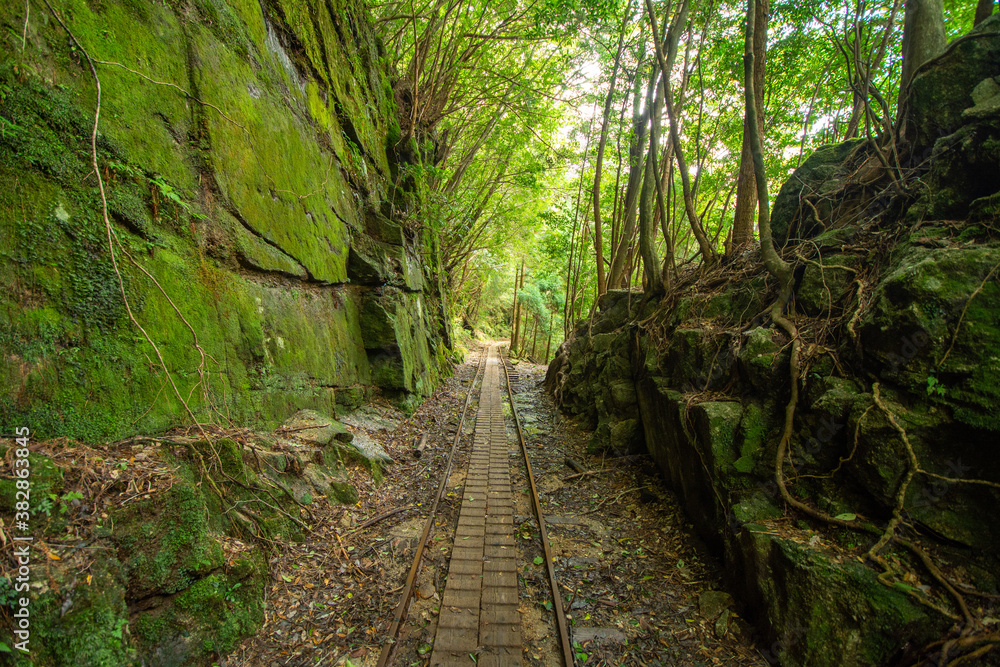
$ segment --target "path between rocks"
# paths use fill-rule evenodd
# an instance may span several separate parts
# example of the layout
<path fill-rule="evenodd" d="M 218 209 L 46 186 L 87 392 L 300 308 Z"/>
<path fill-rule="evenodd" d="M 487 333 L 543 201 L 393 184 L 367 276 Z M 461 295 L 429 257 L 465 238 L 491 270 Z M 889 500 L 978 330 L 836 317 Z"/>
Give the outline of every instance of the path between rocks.
<path fill-rule="evenodd" d="M 539 384 L 546 367 L 521 362 L 516 395 L 547 523 L 578 665 L 767 665 L 753 642 L 753 634 L 729 596 L 722 592 L 720 563 L 705 551 L 651 462 L 640 454 L 616 459 L 586 454 L 588 434 L 560 414 Z M 227 666 L 341 665 L 374 666 L 414 554 L 414 549 L 458 423 L 458 416 L 482 350 L 476 350 L 409 419 L 385 405 L 375 404 L 362 415 L 343 419 L 381 445 L 396 462 L 386 467 L 378 484 L 359 464 L 349 474 L 361 497 L 355 506 L 337 506 L 320 499 L 314 508 L 320 528 L 303 543 L 286 546 L 273 560 L 265 626 L 224 661 Z M 512 495 L 523 665 L 562 665 L 551 599 L 523 468 L 512 463 L 520 458 L 508 405 L 504 404 Z M 445 495 L 429 541 L 394 665 L 429 665 L 446 587 L 448 565 L 468 476 L 475 420 L 467 421 Z M 572 458 L 597 474 L 574 477 L 565 459 Z M 429 445 L 419 459 L 412 455 L 413 444 L 426 432 Z M 365 522 L 395 512 L 365 528 Z"/>

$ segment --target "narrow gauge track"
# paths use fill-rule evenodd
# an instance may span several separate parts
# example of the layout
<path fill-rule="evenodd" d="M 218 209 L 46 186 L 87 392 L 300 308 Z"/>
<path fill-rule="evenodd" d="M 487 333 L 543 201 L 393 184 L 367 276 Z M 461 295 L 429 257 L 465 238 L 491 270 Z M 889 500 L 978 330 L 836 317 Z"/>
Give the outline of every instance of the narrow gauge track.
<path fill-rule="evenodd" d="M 433 525 L 438 506 L 445 493 L 453 459 L 463 434 L 465 421 L 477 381 L 480 381 L 480 393 L 482 388 L 482 377 L 487 364 L 488 355 L 483 354 L 478 364 L 476 374 L 470 383 L 457 430 L 444 467 L 438 489 L 433 501 L 415 552 L 415 556 L 412 564 L 390 627 L 388 639 L 381 652 L 377 667 L 386 667 L 391 664 L 398 646 L 398 638 L 401 627 L 406 618 L 417 575 L 431 529 Z"/>
<path fill-rule="evenodd" d="M 403 591 L 377 665 L 381 667 L 392 665 L 398 648 L 400 631 L 407 617 L 417 577 L 440 502 L 447 488 L 453 458 L 460 442 L 477 380 L 480 387 L 474 440 L 448 572 L 430 663 L 431 667 L 445 667 L 477 664 L 481 667 L 511 667 L 521 665 L 522 644 L 517 569 L 525 564 L 516 563 L 513 520 L 513 493 L 511 488 L 507 433 L 503 415 L 499 367 L 503 369 L 508 398 L 521 451 L 551 588 L 564 665 L 573 667 L 574 659 L 543 515 L 511 386 L 518 378 L 497 345 L 492 345 L 482 356 L 468 392 L 458 428 L 433 501 Z"/>

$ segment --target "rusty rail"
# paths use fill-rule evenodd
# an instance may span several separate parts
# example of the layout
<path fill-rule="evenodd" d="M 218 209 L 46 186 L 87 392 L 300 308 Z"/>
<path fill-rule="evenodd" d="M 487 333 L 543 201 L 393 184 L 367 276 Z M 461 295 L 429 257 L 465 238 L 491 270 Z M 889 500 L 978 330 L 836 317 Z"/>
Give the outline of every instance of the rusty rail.
<path fill-rule="evenodd" d="M 574 667 L 574 655 L 571 645 L 565 613 L 552 558 L 551 548 L 529 457 L 526 444 L 514 399 L 507 360 L 501 350 L 500 357 L 507 380 L 507 390 L 513 416 L 523 456 L 530 488 L 532 501 L 537 521 L 553 597 L 553 607 L 555 612 L 561 643 L 565 667 Z"/>

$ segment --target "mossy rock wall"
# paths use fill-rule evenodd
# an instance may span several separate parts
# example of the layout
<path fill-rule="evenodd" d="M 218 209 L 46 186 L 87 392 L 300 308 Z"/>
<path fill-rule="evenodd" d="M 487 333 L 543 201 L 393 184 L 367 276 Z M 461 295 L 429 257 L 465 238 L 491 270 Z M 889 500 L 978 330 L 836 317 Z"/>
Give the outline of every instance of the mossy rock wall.
<path fill-rule="evenodd" d="M 787 665 L 895 665 L 947 632 L 953 620 L 918 602 L 915 587 L 944 605 L 952 604 L 945 589 L 897 544 L 885 557 L 909 563 L 910 583 L 889 575 L 866 555 L 891 516 L 914 456 L 919 468 L 906 490 L 902 511 L 907 524 L 933 557 L 969 585 L 991 596 L 1000 593 L 1000 491 L 1000 424 L 995 407 L 999 400 L 1000 245 L 997 228 L 1000 87 L 994 81 L 1000 18 L 992 17 L 917 74 L 908 121 L 913 138 L 900 151 L 927 151 L 919 174 L 898 197 L 877 195 L 888 183 L 867 189 L 847 180 L 869 156 L 857 141 L 817 150 L 780 190 L 773 213 L 777 238 L 809 256 L 796 264 L 793 302 L 784 304 L 803 336 L 802 367 L 784 474 L 792 495 L 842 521 L 870 521 L 872 532 L 837 529 L 787 508 L 776 483 L 775 464 L 790 394 L 790 340 L 765 314 L 776 296 L 761 267 L 731 270 L 723 287 L 710 290 L 704 277 L 659 303 L 639 293 L 610 292 L 601 299 L 598 317 L 582 324 L 558 351 L 545 380 L 563 409 L 595 429 L 596 448 L 620 449 L 615 430 L 637 422 L 641 441 L 707 543 L 725 560 L 731 591 L 743 600 L 765 633 L 766 658 Z"/>
<path fill-rule="evenodd" d="M 401 169 L 390 143 L 396 114 L 385 56 L 361 2 L 306 3 L 203 0 L 181 5 L 129 1 L 93 3 L 70 0 L 57 9 L 84 49 L 100 63 L 101 111 L 96 151 L 107 197 L 118 277 L 112 259 L 89 149 L 96 95 L 86 58 L 49 13 L 32 11 L 22 49 L 23 9 L 7 3 L 0 10 L 4 44 L 0 63 L 0 294 L 0 431 L 28 424 L 39 437 L 62 435 L 91 440 L 162 430 L 187 418 L 154 350 L 129 320 L 122 290 L 137 321 L 156 343 L 179 393 L 199 419 L 219 412 L 240 423 L 272 427 L 302 407 L 333 413 L 381 385 L 407 406 L 429 393 L 446 367 L 443 351 L 449 342 L 436 259 L 426 240 L 380 214 L 387 200 L 400 201 L 391 176 Z M 391 336 L 376 364 L 362 331 L 362 307 L 389 287 L 397 291 Z M 384 372 L 385 365 L 401 367 L 403 377 Z"/>
<path fill-rule="evenodd" d="M 864 533 L 845 532 L 829 537 L 803 522 L 786 525 L 780 534 L 764 523 L 787 514 L 774 479 L 774 462 L 789 393 L 788 341 L 771 328 L 755 327 L 739 332 L 724 328 L 728 313 L 707 319 L 701 315 L 718 294 L 680 300 L 651 317 L 637 292 L 632 311 L 610 307 L 578 330 L 550 367 L 549 382 L 564 409 L 594 429 L 593 448 L 625 453 L 631 441 L 646 449 L 708 545 L 726 561 L 730 588 L 744 601 L 765 632 L 765 647 L 775 662 L 788 665 L 884 665 L 900 657 L 908 644 L 925 645 L 947 630 L 951 621 L 914 602 L 903 589 L 879 583 L 878 570 L 858 561 L 873 541 Z M 802 475 L 792 491 L 829 515 L 862 514 L 883 525 L 888 519 L 909 458 L 897 430 L 874 404 L 868 377 L 843 376 L 830 361 L 816 364 L 802 382 L 791 447 L 791 475 Z M 925 342 L 899 368 L 880 379 L 880 399 L 905 429 L 923 469 L 941 476 L 997 480 L 996 431 L 981 421 L 962 419 L 976 405 L 965 403 L 959 386 L 950 385 L 945 396 L 927 396 L 926 373 L 917 381 L 920 365 L 930 363 L 933 345 Z M 972 580 L 992 593 L 1000 583 L 991 575 L 1000 560 L 996 491 L 976 485 L 945 484 L 927 475 L 917 475 L 907 494 L 907 515 L 917 526 L 944 539 L 936 545 L 950 562 L 960 562 Z M 865 351 L 872 370 L 879 371 L 874 337 Z M 689 309 L 700 300 L 692 320 L 675 317 L 677 309 Z M 883 278 L 886 290 L 896 283 L 891 267 Z M 956 345 L 957 363 L 971 352 Z M 972 331 L 989 331 L 978 318 Z M 901 293 L 895 298 L 908 303 L 914 296 Z M 741 287 L 734 286 L 729 297 L 738 299 Z"/>

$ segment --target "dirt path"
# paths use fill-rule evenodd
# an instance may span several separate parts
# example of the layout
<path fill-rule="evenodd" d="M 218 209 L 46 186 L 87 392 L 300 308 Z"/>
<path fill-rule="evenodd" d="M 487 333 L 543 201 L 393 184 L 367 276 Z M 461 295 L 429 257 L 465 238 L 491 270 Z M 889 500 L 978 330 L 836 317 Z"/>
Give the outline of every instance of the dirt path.
<path fill-rule="evenodd" d="M 699 545 L 671 493 L 665 490 L 652 462 L 644 456 L 609 459 L 586 455 L 587 434 L 562 417 L 539 385 L 546 367 L 520 363 L 516 397 L 545 514 L 572 635 L 576 665 L 764 665 L 748 628 L 721 588 L 719 565 Z M 409 420 L 382 407 L 382 422 L 372 414 L 369 431 L 396 459 L 376 486 L 362 469 L 354 474 L 361 500 L 353 507 L 322 506 L 321 528 L 305 542 L 288 548 L 272 561 L 273 577 L 264 629 L 230 656 L 225 665 L 375 665 L 402 588 L 432 498 L 481 352 L 477 350 Z M 523 665 L 562 665 L 551 599 L 523 469 L 511 418 L 505 402 L 513 495 Z M 469 462 L 473 427 L 469 421 L 457 452 L 447 494 L 436 517 L 394 665 L 424 666 L 430 659 Z M 576 477 L 564 462 L 570 457 L 597 473 Z M 421 458 L 412 456 L 413 442 L 427 432 L 429 445 Z M 363 529 L 365 522 L 395 510 L 401 510 Z"/>

